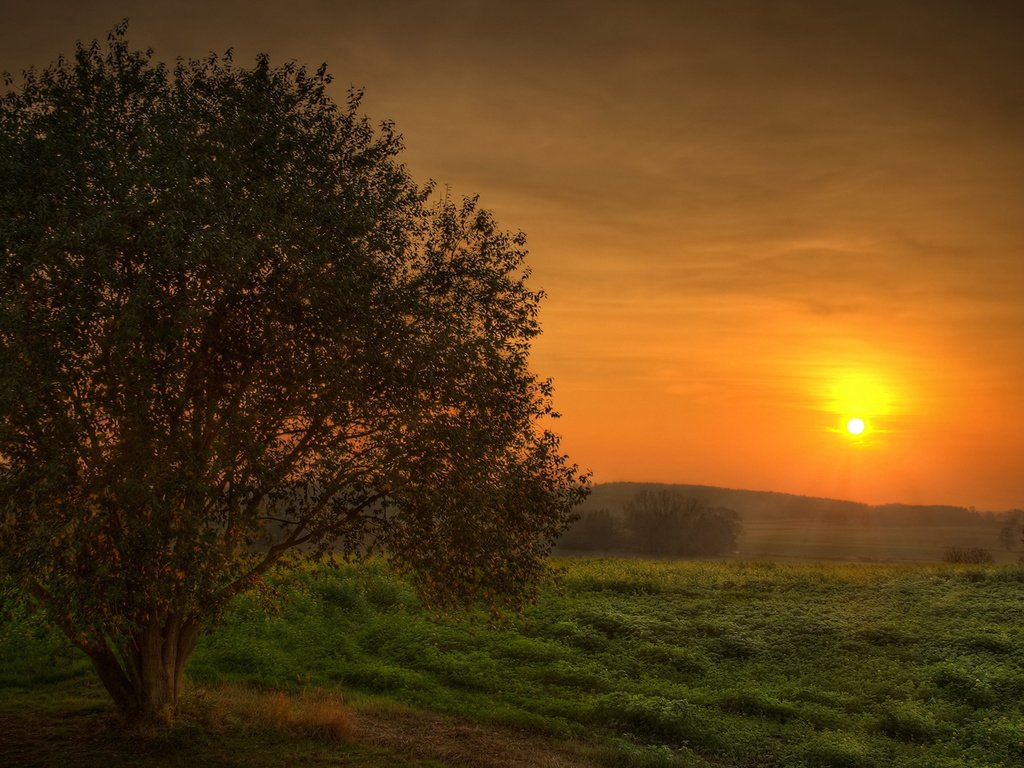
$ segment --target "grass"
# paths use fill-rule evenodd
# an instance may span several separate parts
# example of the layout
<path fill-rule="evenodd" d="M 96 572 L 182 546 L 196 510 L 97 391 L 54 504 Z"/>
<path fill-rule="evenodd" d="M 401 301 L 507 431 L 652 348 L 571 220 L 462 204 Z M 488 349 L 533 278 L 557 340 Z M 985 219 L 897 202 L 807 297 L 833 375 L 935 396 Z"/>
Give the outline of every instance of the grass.
<path fill-rule="evenodd" d="M 501 752 L 521 754 L 521 764 L 634 766 L 959 767 L 1024 765 L 1024 569 L 1012 566 L 901 566 L 569 559 L 561 586 L 505 625 L 491 625 L 483 614 L 436 617 L 422 611 L 412 591 L 378 564 L 288 571 L 279 578 L 280 610 L 268 616 L 254 600 L 242 600 L 217 632 L 204 638 L 188 670 L 195 689 L 172 749 L 153 749 L 211 765 L 274 764 L 274 754 L 293 765 L 500 765 Z M 79 743 L 73 723 L 96 724 L 111 714 L 84 661 L 38 620 L 19 613 L 0 627 L 0 721 L 24 730 L 43 722 L 27 740 Z M 98 747 L 108 768 L 119 766 L 115 742 Z M 456 755 L 449 740 L 488 745 Z"/>
<path fill-rule="evenodd" d="M 395 765 L 399 768 L 438 768 L 445 764 L 372 744 L 348 743 L 357 716 L 352 709 L 323 704 L 319 696 L 309 697 L 237 686 L 216 686 L 194 690 L 182 703 L 182 711 L 173 730 L 147 734 L 120 732 L 103 690 L 91 679 L 41 685 L 29 692 L 22 689 L 6 690 L 0 698 L 0 754 L 3 766 L 52 766 L 56 768 L 135 768 L 140 765 L 167 768 L 206 766 L 213 768 L 269 768 L 281 766 L 355 766 L 370 768 Z"/>
<path fill-rule="evenodd" d="M 861 525 L 855 521 L 826 523 L 802 519 L 752 518 L 744 521 L 744 533 L 740 540 L 739 556 L 747 559 L 786 560 L 824 559 L 879 563 L 894 562 L 942 562 L 947 550 L 952 547 L 964 549 L 975 548 L 988 550 L 997 563 L 1015 564 L 1021 556 L 1018 550 L 1009 551 L 1000 546 L 997 537 L 999 526 L 980 518 L 976 525 Z"/>

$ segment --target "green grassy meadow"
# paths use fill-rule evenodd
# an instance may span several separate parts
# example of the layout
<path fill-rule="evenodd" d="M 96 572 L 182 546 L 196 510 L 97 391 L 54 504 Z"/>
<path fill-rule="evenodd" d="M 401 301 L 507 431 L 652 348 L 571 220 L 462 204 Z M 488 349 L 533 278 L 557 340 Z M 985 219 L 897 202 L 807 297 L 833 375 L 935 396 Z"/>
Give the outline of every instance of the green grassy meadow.
<path fill-rule="evenodd" d="M 945 551 L 950 547 L 981 548 L 989 551 L 997 563 L 1016 564 L 1021 556 L 1019 549 L 1007 550 L 997 544 L 998 526 L 986 521 L 971 525 L 940 525 L 928 526 L 917 524 L 877 526 L 848 523 L 823 524 L 800 519 L 752 519 L 746 521 L 737 556 L 749 560 L 805 560 L 812 559 L 860 562 L 942 562 Z"/>
<path fill-rule="evenodd" d="M 979 767 L 1024 765 L 1024 569 L 1018 566 L 960 567 L 934 565 L 792 564 L 611 559 L 566 559 L 564 577 L 523 615 L 495 625 L 483 614 L 437 616 L 422 610 L 412 590 L 378 563 L 297 569 L 279 575 L 277 609 L 268 614 L 255 597 L 240 601 L 224 625 L 201 642 L 189 669 L 196 691 L 227 685 L 299 696 L 311 691 L 340 691 L 360 719 L 394 716 L 400 724 L 428 716 L 502 734 L 492 751 L 521 738 L 563 752 L 564 764 L 620 766 Z M 33 715 L 48 724 L 50 740 L 78 738 L 58 724 L 110 712 L 85 661 L 39 621 L 16 612 L 0 625 L 0 722 L 27 728 Z M 491 765 L 468 758 L 418 757 L 415 748 L 396 750 L 360 742 L 359 733 L 342 745 L 320 742 L 307 734 L 271 739 L 241 763 L 244 750 L 267 735 L 228 727 L 214 735 L 193 725 L 175 737 L 179 753 L 220 765 L 269 765 L 286 753 L 291 765 Z M 115 743 L 102 753 L 107 768 L 121 765 Z"/>

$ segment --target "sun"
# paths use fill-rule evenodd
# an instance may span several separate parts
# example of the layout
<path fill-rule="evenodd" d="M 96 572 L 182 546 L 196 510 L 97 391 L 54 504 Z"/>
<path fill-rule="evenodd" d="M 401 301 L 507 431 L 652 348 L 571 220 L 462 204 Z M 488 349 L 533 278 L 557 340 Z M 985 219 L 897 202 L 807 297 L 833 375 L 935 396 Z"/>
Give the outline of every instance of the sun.
<path fill-rule="evenodd" d="M 884 425 L 896 409 L 896 390 L 889 377 L 876 369 L 837 368 L 830 371 L 830 380 L 824 390 L 824 410 L 834 418 L 828 430 L 846 437 L 854 446 L 872 446 L 885 430 Z"/>

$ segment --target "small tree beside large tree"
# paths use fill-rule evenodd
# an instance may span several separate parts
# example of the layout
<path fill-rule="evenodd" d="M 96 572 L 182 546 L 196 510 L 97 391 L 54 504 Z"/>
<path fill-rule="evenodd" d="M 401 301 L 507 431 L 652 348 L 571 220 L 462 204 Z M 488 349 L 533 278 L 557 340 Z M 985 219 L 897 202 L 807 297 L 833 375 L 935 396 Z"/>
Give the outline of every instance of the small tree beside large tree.
<path fill-rule="evenodd" d="M 506 233 L 472 200 L 431 202 L 431 188 L 418 186 L 397 159 L 402 142 L 389 123 L 375 129 L 359 112 L 358 92 L 340 109 L 329 97 L 327 72 L 258 59 L 252 68 L 237 67 L 230 53 L 166 67 L 128 45 L 123 25 L 104 44 L 79 45 L 73 58 L 7 81 L 0 111 L 0 573 L 15 580 L 90 659 L 121 713 L 133 723 L 165 719 L 173 713 L 189 654 L 235 595 L 254 587 L 287 553 L 358 555 L 376 544 L 435 604 L 485 602 L 513 608 L 536 592 L 553 539 L 565 529 L 589 485 L 545 425 L 552 413 L 550 385 L 527 368 L 541 293 L 528 288 L 523 237 Z"/>

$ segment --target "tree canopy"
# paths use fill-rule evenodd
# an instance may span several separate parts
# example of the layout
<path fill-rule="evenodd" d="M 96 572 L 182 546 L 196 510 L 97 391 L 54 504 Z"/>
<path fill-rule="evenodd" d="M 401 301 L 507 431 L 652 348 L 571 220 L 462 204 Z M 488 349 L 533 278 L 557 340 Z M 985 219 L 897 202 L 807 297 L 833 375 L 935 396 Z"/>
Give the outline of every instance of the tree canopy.
<path fill-rule="evenodd" d="M 589 485 L 549 429 L 552 387 L 527 366 L 542 294 L 527 285 L 525 237 L 503 231 L 474 198 L 455 202 L 415 183 L 398 159 L 403 144 L 390 122 L 374 127 L 360 112 L 359 91 L 339 107 L 329 96 L 330 75 L 291 63 L 275 66 L 262 54 L 252 67 L 239 67 L 230 52 L 166 66 L 128 45 L 123 25 L 103 44 L 78 45 L 73 57 L 7 80 L 0 108 L 0 571 L 20 584 L 90 658 L 123 714 L 145 720 L 172 710 L 186 662 L 201 630 L 212 625 L 233 596 L 254 586 L 286 553 L 359 555 L 378 549 L 409 574 L 426 599 L 446 605 L 481 599 L 496 607 L 515 607 L 534 593 L 553 539 L 565 529 Z"/>
<path fill-rule="evenodd" d="M 663 488 L 640 490 L 625 506 L 624 517 L 634 551 L 661 556 L 727 555 L 736 549 L 742 530 L 742 523 L 738 512 L 724 507 L 708 507 L 695 497 L 687 497 L 678 491 Z"/>
<path fill-rule="evenodd" d="M 640 490 L 627 499 L 614 514 L 608 507 L 584 509 L 574 523 L 557 541 L 557 547 L 565 550 L 633 553 L 643 556 L 668 557 L 710 556 L 728 555 L 736 551 L 743 529 L 741 517 L 736 511 L 723 506 L 711 506 L 697 497 L 689 496 L 675 488 L 655 487 Z"/>

